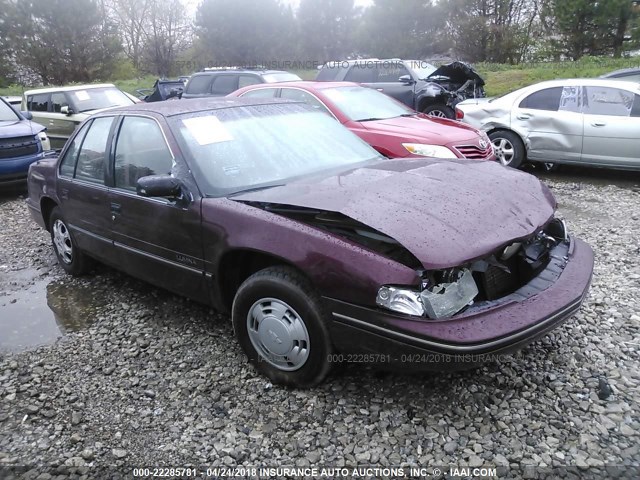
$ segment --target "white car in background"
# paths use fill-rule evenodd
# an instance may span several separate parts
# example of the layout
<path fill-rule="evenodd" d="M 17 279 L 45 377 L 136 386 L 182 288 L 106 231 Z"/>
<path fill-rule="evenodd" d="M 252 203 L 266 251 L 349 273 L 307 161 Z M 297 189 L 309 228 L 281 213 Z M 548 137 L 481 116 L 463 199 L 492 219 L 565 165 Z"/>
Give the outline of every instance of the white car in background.
<path fill-rule="evenodd" d="M 640 84 L 628 81 L 596 79 L 570 79 L 544 82 L 523 88 L 498 98 L 467 100 L 458 104 L 456 108 L 457 119 L 487 132 L 494 145 L 497 159 L 505 165 L 518 168 L 526 161 L 559 164 L 574 164 L 622 169 L 640 170 Z"/>

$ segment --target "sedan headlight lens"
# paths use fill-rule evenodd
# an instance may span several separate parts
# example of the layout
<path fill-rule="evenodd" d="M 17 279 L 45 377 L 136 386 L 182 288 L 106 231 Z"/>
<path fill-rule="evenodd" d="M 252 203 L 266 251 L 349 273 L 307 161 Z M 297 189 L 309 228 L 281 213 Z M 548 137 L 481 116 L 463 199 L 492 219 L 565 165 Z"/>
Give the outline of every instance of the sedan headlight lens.
<path fill-rule="evenodd" d="M 466 306 L 470 304 L 479 292 L 471 271 L 467 269 L 462 269 L 457 271 L 454 282 L 442 283 L 425 289 L 420 292 L 413 289 L 394 286 L 384 286 L 379 289 L 376 300 L 377 305 L 396 312 L 416 316 L 426 316 L 432 319 L 439 319 L 451 316 L 459 312 Z"/>
<path fill-rule="evenodd" d="M 413 154 L 427 157 L 442 158 L 457 158 L 454 152 L 448 148 L 444 146 L 438 145 L 424 144 L 406 143 L 402 143 L 403 147 L 409 152 Z"/>

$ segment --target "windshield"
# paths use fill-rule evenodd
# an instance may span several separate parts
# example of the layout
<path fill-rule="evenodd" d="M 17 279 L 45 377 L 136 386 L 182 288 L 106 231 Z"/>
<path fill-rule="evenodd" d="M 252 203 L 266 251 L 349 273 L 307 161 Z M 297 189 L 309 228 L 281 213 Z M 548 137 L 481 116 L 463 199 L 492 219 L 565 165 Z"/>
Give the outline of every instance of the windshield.
<path fill-rule="evenodd" d="M 416 114 L 413 110 L 394 100 L 390 97 L 371 88 L 356 86 L 348 87 L 340 87 L 323 89 L 324 95 L 332 101 L 338 108 L 345 115 L 352 121 L 367 121 L 385 119 L 408 115 Z"/>
<path fill-rule="evenodd" d="M 376 151 L 329 116 L 301 104 L 269 104 L 264 105 L 229 108 L 179 116 L 171 118 L 171 125 L 183 150 L 188 156 L 190 165 L 200 188 L 207 196 L 219 196 L 286 183 L 296 178 L 334 169 L 341 170 L 365 162 L 380 158 Z"/>
<path fill-rule="evenodd" d="M 13 108 L 3 100 L 0 99 L 0 121 L 13 121 L 20 120 L 20 118 Z"/>
<path fill-rule="evenodd" d="M 80 113 L 112 107 L 133 105 L 135 103 L 121 91 L 114 87 L 105 87 L 103 88 L 92 88 L 81 90 L 76 90 L 68 92 L 74 108 L 74 113 Z"/>
<path fill-rule="evenodd" d="M 425 61 L 413 60 L 405 61 L 405 63 L 416 75 L 420 79 L 425 79 L 432 73 L 437 69 L 435 66 Z"/>
<path fill-rule="evenodd" d="M 286 82 L 291 81 L 301 81 L 302 79 L 298 76 L 294 74 L 288 73 L 279 73 L 275 74 L 266 74 L 262 76 L 265 82 L 268 83 Z"/>

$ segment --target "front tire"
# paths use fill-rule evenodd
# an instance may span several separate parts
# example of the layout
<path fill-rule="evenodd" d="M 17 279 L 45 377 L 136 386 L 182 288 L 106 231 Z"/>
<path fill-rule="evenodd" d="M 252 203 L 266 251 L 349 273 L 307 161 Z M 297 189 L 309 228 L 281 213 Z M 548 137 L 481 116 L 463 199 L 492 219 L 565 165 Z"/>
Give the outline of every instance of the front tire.
<path fill-rule="evenodd" d="M 523 142 L 518 135 L 513 132 L 505 130 L 498 130 L 490 134 L 489 137 L 493 144 L 497 160 L 503 165 L 511 167 L 516 169 L 521 167 L 525 160 L 525 150 Z"/>
<path fill-rule="evenodd" d="M 455 111 L 450 107 L 446 105 L 442 104 L 436 104 L 434 105 L 430 105 L 425 108 L 422 113 L 431 116 L 439 118 L 455 119 Z"/>
<path fill-rule="evenodd" d="M 65 272 L 74 276 L 79 276 L 89 272 L 91 265 L 91 261 L 78 247 L 65 221 L 59 208 L 55 207 L 52 211 L 49 219 L 50 231 L 53 247 L 60 265 L 65 271 Z"/>
<path fill-rule="evenodd" d="M 327 319 L 320 298 L 306 278 L 293 268 L 280 266 L 267 268 L 252 275 L 240 286 L 234 299 L 232 310 L 232 319 L 235 333 L 241 346 L 256 370 L 270 379 L 272 383 L 297 387 L 310 387 L 318 384 L 328 375 L 331 366 L 330 357 L 333 350 L 327 324 Z"/>

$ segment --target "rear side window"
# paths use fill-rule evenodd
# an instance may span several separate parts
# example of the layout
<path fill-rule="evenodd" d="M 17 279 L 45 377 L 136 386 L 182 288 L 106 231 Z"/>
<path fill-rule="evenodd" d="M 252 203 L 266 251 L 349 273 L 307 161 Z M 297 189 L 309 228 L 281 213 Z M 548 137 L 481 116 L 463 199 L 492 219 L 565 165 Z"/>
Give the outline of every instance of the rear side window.
<path fill-rule="evenodd" d="M 349 81 L 359 83 L 375 83 L 377 74 L 377 66 L 369 63 L 365 63 L 361 64 L 354 64 L 345 77 L 345 81 Z"/>
<path fill-rule="evenodd" d="M 135 190 L 138 179 L 145 176 L 171 173 L 173 158 L 158 124 L 153 119 L 132 116 L 125 117 L 120 128 L 115 151 L 115 187 L 130 190 Z"/>
<path fill-rule="evenodd" d="M 49 102 L 50 94 L 38 94 L 27 97 L 27 103 L 28 101 L 27 109 L 30 111 L 43 112 L 47 112 L 49 109 Z"/>
<path fill-rule="evenodd" d="M 90 123 L 86 123 L 74 137 L 62 160 L 61 160 L 59 173 L 60 172 L 60 176 L 73 177 L 79 150 Z"/>
<path fill-rule="evenodd" d="M 211 92 L 215 95 L 226 95 L 238 89 L 238 75 L 219 75 L 214 78 L 212 87 Z"/>
<path fill-rule="evenodd" d="M 113 120 L 113 117 L 102 117 L 94 120 L 90 126 L 86 134 L 79 153 L 75 174 L 75 178 L 95 183 L 104 184 L 105 180 L 106 151 L 107 141 Z"/>
<path fill-rule="evenodd" d="M 209 93 L 209 88 L 212 79 L 211 75 L 196 75 L 191 77 L 186 87 L 186 93 L 191 94 L 202 94 Z"/>
<path fill-rule="evenodd" d="M 539 110 L 554 111 L 558 111 L 560 106 L 560 102 L 562 95 L 563 87 L 554 87 L 552 88 L 547 88 L 536 92 L 528 96 L 522 100 L 519 106 L 521 108 L 535 109 Z"/>
<path fill-rule="evenodd" d="M 584 114 L 628 117 L 630 116 L 634 103 L 634 94 L 625 90 L 608 87 L 602 87 L 588 86 L 586 89 L 586 96 L 583 110 Z"/>
<path fill-rule="evenodd" d="M 254 75 L 240 75 L 238 81 L 238 88 L 242 88 L 251 85 L 263 83 L 260 78 Z"/>

